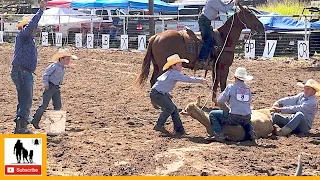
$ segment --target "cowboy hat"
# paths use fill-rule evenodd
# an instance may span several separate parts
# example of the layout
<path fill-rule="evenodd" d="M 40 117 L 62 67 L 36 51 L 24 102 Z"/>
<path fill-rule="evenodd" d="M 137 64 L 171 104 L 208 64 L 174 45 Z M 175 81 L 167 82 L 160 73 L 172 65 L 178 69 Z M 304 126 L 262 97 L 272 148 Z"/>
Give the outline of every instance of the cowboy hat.
<path fill-rule="evenodd" d="M 70 49 L 59 49 L 59 51 L 55 54 L 53 55 L 52 60 L 54 61 L 58 61 L 60 58 L 65 57 L 70 57 L 74 59 L 78 59 L 78 57 L 74 55 L 72 55 L 70 51 L 68 50 Z"/>
<path fill-rule="evenodd" d="M 177 63 L 182 62 L 189 63 L 189 60 L 185 59 L 181 59 L 179 55 L 177 54 L 173 54 L 175 55 L 172 55 L 167 58 L 167 62 L 163 67 L 163 71 L 167 70 L 169 68 L 173 65 Z"/>
<path fill-rule="evenodd" d="M 320 96 L 320 84 L 316 81 L 312 79 L 308 79 L 305 84 L 304 84 L 300 82 L 299 82 L 296 84 L 300 87 L 306 87 L 304 86 L 310 87 L 316 90 L 316 94 L 314 95 L 319 96 Z"/>
<path fill-rule="evenodd" d="M 31 19 L 31 17 L 29 16 L 25 16 L 21 19 L 23 20 L 19 22 L 17 26 L 20 27 L 22 27 L 28 24 Z"/>
<path fill-rule="evenodd" d="M 239 79 L 243 81 L 249 81 L 253 79 L 253 76 L 248 75 L 247 71 L 246 69 L 242 67 L 238 67 L 235 72 L 234 76 Z"/>

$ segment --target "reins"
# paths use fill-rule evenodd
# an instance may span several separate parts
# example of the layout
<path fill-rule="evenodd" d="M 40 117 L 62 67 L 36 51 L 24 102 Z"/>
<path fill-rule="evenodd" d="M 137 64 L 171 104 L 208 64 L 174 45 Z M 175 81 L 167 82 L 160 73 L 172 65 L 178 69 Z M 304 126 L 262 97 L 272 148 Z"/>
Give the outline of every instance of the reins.
<path fill-rule="evenodd" d="M 232 20 L 230 28 L 226 37 L 222 48 L 218 56 L 217 55 L 217 59 L 214 65 L 214 68 L 213 69 L 215 74 L 212 86 L 212 88 L 210 87 L 208 83 L 207 82 L 206 88 L 210 89 L 209 93 L 210 93 L 204 104 L 201 109 L 202 111 L 203 109 L 206 105 L 208 101 L 211 94 L 211 90 L 214 94 L 215 93 L 213 89 L 213 87 L 216 81 L 217 76 L 216 67 L 217 69 L 217 64 L 223 51 L 224 51 L 226 44 L 234 23 L 234 19 L 235 15 L 233 15 L 232 18 Z"/>

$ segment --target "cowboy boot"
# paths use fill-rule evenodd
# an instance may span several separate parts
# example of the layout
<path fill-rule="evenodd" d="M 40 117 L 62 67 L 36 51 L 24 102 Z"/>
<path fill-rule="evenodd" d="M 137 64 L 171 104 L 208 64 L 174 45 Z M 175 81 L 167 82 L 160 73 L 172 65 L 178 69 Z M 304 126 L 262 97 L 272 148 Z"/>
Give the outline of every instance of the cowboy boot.
<path fill-rule="evenodd" d="M 14 120 L 15 123 L 14 134 L 17 134 L 18 126 L 17 121 L 18 117 L 16 116 Z"/>
<path fill-rule="evenodd" d="M 27 127 L 29 123 L 28 121 L 23 119 L 19 117 L 16 119 L 16 123 L 15 134 L 32 134 L 34 133 L 27 128 Z"/>
<path fill-rule="evenodd" d="M 32 120 L 31 123 L 34 127 L 36 129 L 41 129 L 39 126 L 39 121 Z"/>
<path fill-rule="evenodd" d="M 278 132 L 277 130 L 276 135 L 281 136 L 287 136 L 294 130 L 291 130 L 291 129 L 287 127 L 285 127 L 281 128 Z"/>
<path fill-rule="evenodd" d="M 205 140 L 212 142 L 212 141 L 219 142 L 223 143 L 226 142 L 226 138 L 223 133 L 214 133 L 214 135 L 204 139 L 207 139 Z"/>

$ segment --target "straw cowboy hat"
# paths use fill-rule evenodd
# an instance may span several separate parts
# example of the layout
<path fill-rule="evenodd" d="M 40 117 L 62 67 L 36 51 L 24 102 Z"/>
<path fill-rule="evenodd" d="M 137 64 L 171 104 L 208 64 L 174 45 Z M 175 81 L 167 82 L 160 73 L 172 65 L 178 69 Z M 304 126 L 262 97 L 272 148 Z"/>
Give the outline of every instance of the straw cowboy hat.
<path fill-rule="evenodd" d="M 312 88 L 316 90 L 316 94 L 314 95 L 319 96 L 320 96 L 320 84 L 316 81 L 312 79 L 308 79 L 306 83 L 304 84 L 300 82 L 297 83 L 298 86 L 303 87 L 307 86 Z"/>
<path fill-rule="evenodd" d="M 23 26 L 28 24 L 30 22 L 31 18 L 30 16 L 25 16 L 21 19 L 23 20 L 19 22 L 17 26 L 19 27 L 23 27 Z"/>
<path fill-rule="evenodd" d="M 68 50 L 70 49 L 59 49 L 59 51 L 55 54 L 53 55 L 52 60 L 54 61 L 58 61 L 60 58 L 65 57 L 70 57 L 74 59 L 78 59 L 78 57 L 74 55 L 72 55 L 70 51 Z"/>
<path fill-rule="evenodd" d="M 169 68 L 173 65 L 177 63 L 182 62 L 189 63 L 189 60 L 185 59 L 181 59 L 179 55 L 177 54 L 173 54 L 175 55 L 172 55 L 167 58 L 167 62 L 163 67 L 163 71 L 167 70 Z"/>
<path fill-rule="evenodd" d="M 234 76 L 243 81 L 249 81 L 253 79 L 253 76 L 248 75 L 247 71 L 246 69 L 242 67 L 238 67 L 235 72 Z"/>

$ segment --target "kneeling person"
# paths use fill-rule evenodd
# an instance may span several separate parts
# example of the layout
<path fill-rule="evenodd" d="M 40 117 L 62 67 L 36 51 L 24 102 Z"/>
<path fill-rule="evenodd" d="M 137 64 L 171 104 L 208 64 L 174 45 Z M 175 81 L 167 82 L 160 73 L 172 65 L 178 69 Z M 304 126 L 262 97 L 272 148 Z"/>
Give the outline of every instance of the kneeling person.
<path fill-rule="evenodd" d="M 246 138 L 254 141 L 256 139 L 256 135 L 253 128 L 251 121 L 251 115 L 252 113 L 250 103 L 252 99 L 251 91 L 249 87 L 247 87 L 244 81 L 248 81 L 253 79 L 253 77 L 248 75 L 246 69 L 238 66 L 234 75 L 235 83 L 228 85 L 224 91 L 220 95 L 218 99 L 218 104 L 222 110 L 214 110 L 210 112 L 209 116 L 212 128 L 215 135 L 209 139 L 215 140 L 221 142 L 225 142 L 225 137 L 222 130 L 221 126 L 224 124 L 235 125 L 241 125 L 244 129 L 246 134 Z"/>

